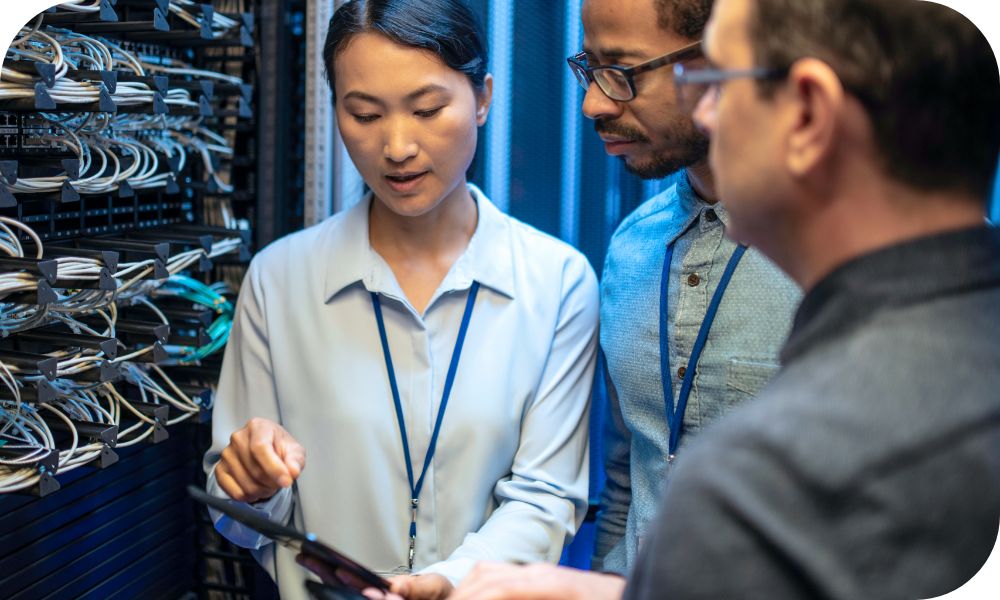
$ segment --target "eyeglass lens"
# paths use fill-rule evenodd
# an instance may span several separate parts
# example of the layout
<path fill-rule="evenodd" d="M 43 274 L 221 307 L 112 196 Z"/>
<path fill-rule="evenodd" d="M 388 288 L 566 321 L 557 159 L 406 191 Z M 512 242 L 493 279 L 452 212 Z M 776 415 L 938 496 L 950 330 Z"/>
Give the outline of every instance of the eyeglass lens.
<path fill-rule="evenodd" d="M 632 92 L 626 76 L 619 71 L 612 69 L 598 69 L 593 72 L 594 77 L 602 91 L 611 99 L 622 101 L 632 99 Z"/>

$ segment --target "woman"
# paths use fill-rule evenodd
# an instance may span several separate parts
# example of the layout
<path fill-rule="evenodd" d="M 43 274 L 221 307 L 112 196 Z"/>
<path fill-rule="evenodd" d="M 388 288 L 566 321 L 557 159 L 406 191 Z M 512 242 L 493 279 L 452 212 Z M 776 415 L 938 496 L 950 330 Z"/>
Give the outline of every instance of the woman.
<path fill-rule="evenodd" d="M 587 410 L 596 349 L 597 287 L 592 268 L 578 251 L 501 213 L 465 176 L 489 110 L 492 87 L 482 35 L 470 10 L 459 0 L 354 0 L 341 7 L 332 18 L 324 53 L 342 139 L 371 191 L 360 204 L 318 225 L 275 242 L 254 258 L 243 286 L 216 399 L 213 447 L 205 457 L 211 492 L 252 504 L 276 519 L 289 520 L 384 575 L 420 572 L 421 577 L 396 577 L 393 589 L 415 599 L 447 592 L 478 560 L 555 561 L 583 518 L 587 505 Z M 302 572 L 289 552 L 218 519 L 217 528 L 239 544 L 255 548 L 280 585 L 283 598 L 305 597 Z"/>

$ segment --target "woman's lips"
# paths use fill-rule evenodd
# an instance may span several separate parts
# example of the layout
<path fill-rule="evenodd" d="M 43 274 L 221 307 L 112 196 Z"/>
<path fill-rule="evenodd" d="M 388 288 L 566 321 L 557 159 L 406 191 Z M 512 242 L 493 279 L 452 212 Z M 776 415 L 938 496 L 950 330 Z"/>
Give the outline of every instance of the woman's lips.
<path fill-rule="evenodd" d="M 428 172 L 424 171 L 416 174 L 396 175 L 386 175 L 384 178 L 386 182 L 393 191 L 401 194 L 410 193 L 416 190 L 427 176 Z"/>

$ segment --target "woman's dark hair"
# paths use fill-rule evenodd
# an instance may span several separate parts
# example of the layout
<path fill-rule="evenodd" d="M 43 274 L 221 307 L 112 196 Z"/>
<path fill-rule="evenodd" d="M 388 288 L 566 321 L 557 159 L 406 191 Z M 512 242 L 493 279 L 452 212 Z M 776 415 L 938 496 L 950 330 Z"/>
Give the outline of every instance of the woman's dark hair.
<path fill-rule="evenodd" d="M 437 55 L 448 67 L 466 74 L 476 92 L 482 91 L 487 70 L 487 52 L 481 27 L 475 15 L 462 0 L 350 0 L 336 10 L 330 22 L 323 53 L 327 79 L 335 98 L 335 80 L 334 59 L 354 35 L 364 33 L 378 33 L 399 44 L 429 51 Z"/>

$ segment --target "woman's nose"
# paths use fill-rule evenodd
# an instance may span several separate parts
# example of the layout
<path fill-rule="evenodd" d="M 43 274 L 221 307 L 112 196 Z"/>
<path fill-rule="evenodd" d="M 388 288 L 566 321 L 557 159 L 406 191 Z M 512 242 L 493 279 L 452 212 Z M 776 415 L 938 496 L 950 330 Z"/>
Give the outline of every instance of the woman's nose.
<path fill-rule="evenodd" d="M 409 127 L 398 121 L 394 123 L 387 123 L 384 135 L 384 140 L 383 155 L 390 161 L 396 163 L 401 163 L 415 156 L 418 152 L 418 146 L 415 136 Z"/>

